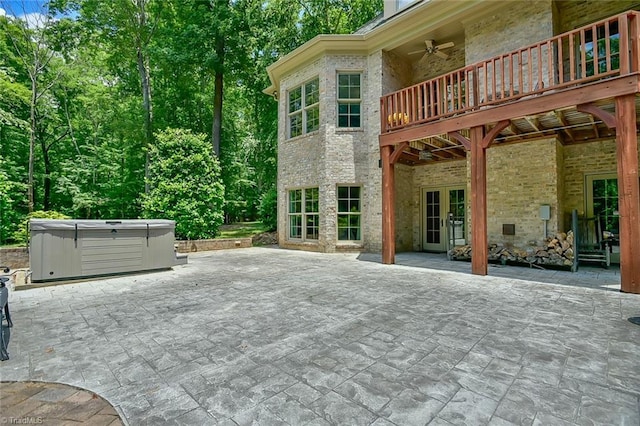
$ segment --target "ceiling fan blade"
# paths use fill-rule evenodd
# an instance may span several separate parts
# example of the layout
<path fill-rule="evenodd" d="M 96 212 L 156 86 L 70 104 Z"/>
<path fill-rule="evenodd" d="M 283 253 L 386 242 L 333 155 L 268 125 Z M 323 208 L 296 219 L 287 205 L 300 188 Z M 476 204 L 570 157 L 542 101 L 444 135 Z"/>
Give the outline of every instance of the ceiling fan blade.
<path fill-rule="evenodd" d="M 423 53 L 426 51 L 423 49 L 419 50 L 410 52 L 408 52 L 409 55 L 413 55 L 419 53 Z"/>
<path fill-rule="evenodd" d="M 436 46 L 436 49 L 445 49 L 450 48 L 455 46 L 454 42 L 447 42 Z"/>
<path fill-rule="evenodd" d="M 433 48 L 434 40 L 425 40 L 424 42 L 427 48 L 428 49 L 429 49 Z"/>
<path fill-rule="evenodd" d="M 447 59 L 449 55 L 441 51 L 437 50 L 434 53 L 434 55 L 439 57 L 443 59 Z"/>

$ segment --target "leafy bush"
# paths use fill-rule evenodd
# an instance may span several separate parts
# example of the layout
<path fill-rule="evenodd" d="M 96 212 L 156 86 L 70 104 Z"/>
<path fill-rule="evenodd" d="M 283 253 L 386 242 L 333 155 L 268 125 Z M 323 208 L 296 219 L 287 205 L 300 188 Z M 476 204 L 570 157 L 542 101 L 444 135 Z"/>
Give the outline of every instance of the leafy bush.
<path fill-rule="evenodd" d="M 221 182 L 219 162 L 212 154 L 212 148 L 205 135 L 193 134 L 190 130 L 180 129 L 168 129 L 156 134 L 156 144 L 150 149 L 149 180 L 150 192 L 143 197 L 143 217 L 148 218 L 168 219 L 176 221 L 175 235 L 179 239 L 203 239 L 215 237 L 218 227 L 223 223 L 224 188 Z"/>
<path fill-rule="evenodd" d="M 29 237 L 28 230 L 28 223 L 30 219 L 70 219 L 70 217 L 59 212 L 55 211 L 35 211 L 28 214 L 24 220 L 19 224 L 18 229 L 14 233 L 12 238 L 15 243 L 22 244 L 26 244 Z"/>
<path fill-rule="evenodd" d="M 277 230 L 277 192 L 276 188 L 272 188 L 262 195 L 260 202 L 259 211 L 260 218 L 263 224 L 270 230 Z"/>

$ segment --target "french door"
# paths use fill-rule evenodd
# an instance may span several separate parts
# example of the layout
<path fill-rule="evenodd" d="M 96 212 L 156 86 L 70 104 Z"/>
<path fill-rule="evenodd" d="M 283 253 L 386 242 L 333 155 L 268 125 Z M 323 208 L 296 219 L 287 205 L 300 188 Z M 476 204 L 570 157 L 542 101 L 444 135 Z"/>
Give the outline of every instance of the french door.
<path fill-rule="evenodd" d="M 619 215 L 617 174 L 612 173 L 608 174 L 590 175 L 586 176 L 586 217 L 597 217 L 601 220 L 602 229 L 608 238 L 611 252 L 611 259 L 612 263 L 619 263 L 619 238 L 623 237 L 619 231 Z"/>
<path fill-rule="evenodd" d="M 444 252 L 449 247 L 455 245 L 464 245 L 466 241 L 466 195 L 465 187 L 454 187 L 428 188 L 423 191 L 423 201 L 422 246 L 424 251 Z"/>

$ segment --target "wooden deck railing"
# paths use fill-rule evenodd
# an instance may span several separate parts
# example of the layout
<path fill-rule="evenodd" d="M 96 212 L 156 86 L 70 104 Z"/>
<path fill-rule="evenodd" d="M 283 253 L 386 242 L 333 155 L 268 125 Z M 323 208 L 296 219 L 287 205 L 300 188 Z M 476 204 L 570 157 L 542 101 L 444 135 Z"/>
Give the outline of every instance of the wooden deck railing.
<path fill-rule="evenodd" d="M 381 125 L 383 133 L 437 120 L 470 111 L 551 91 L 584 84 L 593 81 L 627 74 L 638 71 L 639 56 L 640 12 L 629 11 L 500 56 L 483 61 L 381 97 Z"/>

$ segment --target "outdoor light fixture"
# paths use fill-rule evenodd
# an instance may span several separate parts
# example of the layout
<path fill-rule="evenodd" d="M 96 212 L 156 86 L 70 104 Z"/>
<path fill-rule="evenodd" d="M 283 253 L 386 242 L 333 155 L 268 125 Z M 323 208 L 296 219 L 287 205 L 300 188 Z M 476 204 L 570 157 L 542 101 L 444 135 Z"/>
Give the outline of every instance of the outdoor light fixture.
<path fill-rule="evenodd" d="M 431 152 L 431 151 L 425 149 L 420 151 L 419 152 L 419 159 L 424 161 L 431 160 L 433 159 L 433 155 Z"/>

